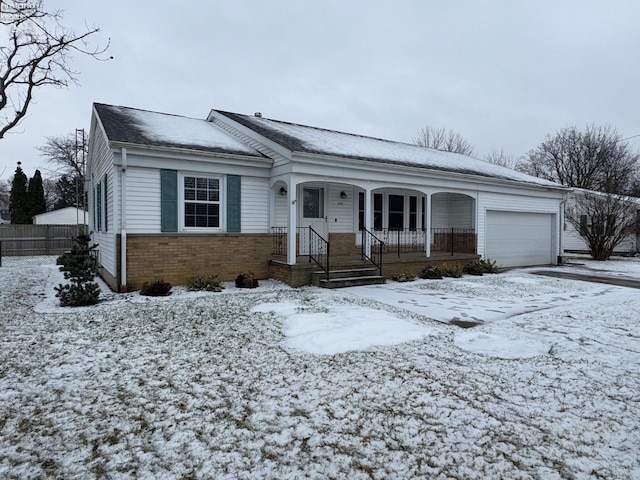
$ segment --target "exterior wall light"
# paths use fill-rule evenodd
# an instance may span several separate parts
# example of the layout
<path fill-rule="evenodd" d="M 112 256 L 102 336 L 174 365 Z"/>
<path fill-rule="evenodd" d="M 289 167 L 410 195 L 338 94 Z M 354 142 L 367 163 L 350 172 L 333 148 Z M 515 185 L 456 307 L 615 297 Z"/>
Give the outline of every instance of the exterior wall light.
<path fill-rule="evenodd" d="M 281 196 L 286 196 L 288 192 L 287 191 L 286 187 L 282 186 L 284 187 L 281 187 L 279 191 Z"/>
<path fill-rule="evenodd" d="M 340 198 L 342 199 L 346 199 L 347 197 L 347 193 L 345 191 L 341 191 L 340 194 Z"/>

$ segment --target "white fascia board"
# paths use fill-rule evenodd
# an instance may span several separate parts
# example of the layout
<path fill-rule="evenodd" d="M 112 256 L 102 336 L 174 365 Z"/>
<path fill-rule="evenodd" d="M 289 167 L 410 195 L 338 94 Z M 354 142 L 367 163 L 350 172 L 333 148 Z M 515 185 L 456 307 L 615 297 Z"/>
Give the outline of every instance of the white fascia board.
<path fill-rule="evenodd" d="M 224 159 L 228 160 L 231 159 L 235 162 L 246 162 L 247 165 L 261 165 L 268 168 L 274 161 L 267 157 L 260 157 L 252 155 L 241 155 L 232 153 L 216 152 L 208 152 L 201 150 L 194 150 L 189 148 L 169 147 L 157 147 L 153 145 L 141 145 L 136 143 L 116 142 L 109 142 L 112 152 L 119 152 L 123 147 L 130 151 L 142 156 L 146 156 L 163 158 L 184 159 L 184 158 L 197 159 L 201 161 L 224 163 Z"/>
<path fill-rule="evenodd" d="M 110 142 L 111 149 L 114 154 L 114 164 L 118 166 L 122 164 L 119 156 L 122 146 L 128 149 L 128 167 L 137 166 L 151 168 L 166 168 L 181 169 L 177 166 L 182 162 L 191 163 L 200 163 L 204 165 L 220 165 L 268 170 L 272 165 L 272 160 L 266 157 L 246 156 L 234 154 L 211 152 L 206 152 L 188 149 L 165 147 L 158 147 L 135 144 L 128 144 L 120 142 Z"/>
<path fill-rule="evenodd" d="M 293 153 L 292 151 L 273 141 L 259 134 L 255 131 L 225 116 L 221 113 L 215 110 L 211 110 L 206 120 L 215 124 L 216 121 L 229 127 L 251 138 L 265 146 L 267 148 L 275 152 L 288 159 L 292 159 Z"/>
<path fill-rule="evenodd" d="M 94 143 L 93 139 L 95 136 L 95 129 L 99 129 L 102 134 L 104 139 L 109 142 L 106 132 L 99 116 L 95 108 L 95 105 L 92 105 L 92 111 L 90 127 L 89 138 L 87 139 L 88 145 L 87 158 L 85 175 L 86 179 L 90 177 L 92 169 L 92 162 L 90 161 L 92 157 Z"/>
<path fill-rule="evenodd" d="M 563 196 L 570 188 L 561 186 L 557 187 L 527 183 L 518 181 L 471 174 L 432 169 L 416 166 L 399 165 L 397 164 L 304 153 L 304 154 L 297 153 L 294 158 L 295 166 L 293 167 L 295 171 L 316 171 L 321 170 L 324 175 L 330 175 L 339 177 L 371 179 L 381 175 L 380 179 L 389 179 L 390 175 L 407 175 L 407 183 L 416 184 L 416 182 L 422 185 L 425 179 L 430 183 L 435 179 L 445 182 L 454 182 L 465 184 L 474 189 L 481 187 L 492 191 L 496 188 L 510 188 L 532 192 L 554 192 Z M 349 171 L 349 176 L 345 175 Z"/>

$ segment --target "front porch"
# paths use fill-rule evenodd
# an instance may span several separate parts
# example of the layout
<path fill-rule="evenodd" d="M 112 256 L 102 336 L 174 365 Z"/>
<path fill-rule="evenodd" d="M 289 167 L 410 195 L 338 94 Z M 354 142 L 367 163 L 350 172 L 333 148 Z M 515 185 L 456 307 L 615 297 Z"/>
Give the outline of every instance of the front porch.
<path fill-rule="evenodd" d="M 384 279 L 403 273 L 417 274 L 426 267 L 447 264 L 465 265 L 481 258 L 476 253 L 476 231 L 465 229 L 432 229 L 430 237 L 430 255 L 426 257 L 425 246 L 425 232 L 407 229 L 352 233 L 334 233 L 328 235 L 328 240 L 323 239 L 309 227 L 298 227 L 296 238 L 296 264 L 288 264 L 287 257 L 288 233 L 286 227 L 273 227 L 272 232 L 273 245 L 272 258 L 270 265 L 270 276 L 293 286 L 316 284 L 322 279 L 337 277 L 355 278 L 360 275 L 367 278 L 378 277 Z M 354 282 L 361 285 L 367 282 Z M 374 281 L 368 283 L 383 283 Z M 341 281 L 339 286 L 344 286 Z"/>

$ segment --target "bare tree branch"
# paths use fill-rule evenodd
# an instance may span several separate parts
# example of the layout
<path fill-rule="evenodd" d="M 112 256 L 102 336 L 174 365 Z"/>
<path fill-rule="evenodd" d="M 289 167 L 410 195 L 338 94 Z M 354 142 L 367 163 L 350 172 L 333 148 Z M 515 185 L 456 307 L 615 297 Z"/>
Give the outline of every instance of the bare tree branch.
<path fill-rule="evenodd" d="M 615 248 L 628 236 L 640 234 L 640 199 L 619 195 L 580 190 L 571 204 L 565 210 L 565 217 L 574 227 L 585 241 L 594 260 L 606 260 L 611 256 Z"/>
<path fill-rule="evenodd" d="M 33 100 L 35 91 L 44 86 L 66 87 L 71 83 L 77 83 L 78 73 L 70 67 L 71 55 L 76 52 L 99 60 L 109 47 L 109 43 L 103 47 L 90 47 L 88 39 L 101 30 L 97 27 L 89 28 L 81 34 L 61 25 L 62 11 L 46 12 L 43 8 L 43 1 L 25 2 L 10 1 L 0 1 L 0 23 L 10 28 L 10 44 L 0 46 L 0 138 L 17 126 L 26 115 Z"/>
<path fill-rule="evenodd" d="M 493 150 L 485 156 L 485 160 L 491 163 L 501 166 L 513 169 L 517 166 L 517 161 L 511 154 L 505 153 L 503 149 L 499 150 Z"/>
<path fill-rule="evenodd" d="M 628 143 L 622 140 L 619 134 L 608 126 L 600 127 L 589 125 L 584 132 L 572 127 L 563 128 L 553 136 L 548 136 L 542 144 L 530 151 L 518 168 L 526 173 L 553 181 L 567 186 L 610 193 L 624 194 L 630 191 L 639 171 L 640 154 L 631 151 Z"/>
<path fill-rule="evenodd" d="M 45 159 L 54 166 L 53 171 L 59 174 L 65 174 L 74 177 L 83 178 L 85 170 L 85 161 L 88 151 L 88 146 L 84 137 L 78 137 L 75 133 L 70 133 L 65 136 L 51 137 L 47 137 L 45 145 L 36 148 Z"/>
<path fill-rule="evenodd" d="M 426 126 L 421 129 L 417 136 L 413 137 L 413 142 L 419 146 L 468 155 L 473 155 L 473 147 L 458 133 L 451 130 L 447 130 L 443 127 Z"/>

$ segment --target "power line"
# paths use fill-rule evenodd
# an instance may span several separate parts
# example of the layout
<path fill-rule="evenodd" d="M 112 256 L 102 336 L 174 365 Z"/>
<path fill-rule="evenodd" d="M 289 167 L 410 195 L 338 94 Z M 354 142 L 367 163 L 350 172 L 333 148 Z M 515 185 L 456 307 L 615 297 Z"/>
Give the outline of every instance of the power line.
<path fill-rule="evenodd" d="M 624 141 L 638 137 L 640 137 L 640 133 L 626 138 L 621 139 L 621 141 Z"/>

